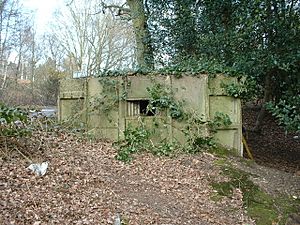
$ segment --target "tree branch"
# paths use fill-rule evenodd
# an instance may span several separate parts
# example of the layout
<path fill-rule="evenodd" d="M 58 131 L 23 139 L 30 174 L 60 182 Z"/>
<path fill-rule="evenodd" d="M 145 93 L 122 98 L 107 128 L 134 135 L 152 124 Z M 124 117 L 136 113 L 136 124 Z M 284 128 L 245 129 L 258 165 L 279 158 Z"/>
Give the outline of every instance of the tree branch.
<path fill-rule="evenodd" d="M 117 9 L 118 10 L 118 14 L 117 15 L 119 16 L 125 14 L 130 14 L 131 9 L 130 11 L 130 9 L 125 7 L 125 4 L 127 3 L 125 3 L 122 5 L 121 6 L 117 5 L 108 5 L 103 2 L 102 3 L 102 7 L 105 9 L 109 9 L 113 14 L 113 9 Z"/>
<path fill-rule="evenodd" d="M 70 6 L 74 1 L 75 0 L 71 0 L 70 2 L 66 4 L 66 6 Z"/>

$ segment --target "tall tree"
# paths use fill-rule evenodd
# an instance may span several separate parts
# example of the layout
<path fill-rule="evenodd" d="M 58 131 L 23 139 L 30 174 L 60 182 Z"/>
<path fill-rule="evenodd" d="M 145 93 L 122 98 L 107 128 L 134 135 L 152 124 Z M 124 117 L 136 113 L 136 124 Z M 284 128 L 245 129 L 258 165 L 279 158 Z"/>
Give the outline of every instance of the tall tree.
<path fill-rule="evenodd" d="M 114 14 L 120 18 L 129 21 L 133 28 L 135 40 L 135 58 L 137 62 L 137 68 L 142 69 L 150 70 L 154 69 L 154 59 L 153 48 L 152 43 L 153 45 L 151 34 L 148 27 L 148 19 L 149 13 L 147 1 L 141 0 L 126 0 L 122 5 L 122 2 L 114 3 L 109 0 L 102 0 L 101 3 L 104 13 L 108 9 Z"/>
<path fill-rule="evenodd" d="M 16 43 L 16 39 L 19 28 L 19 20 L 21 16 L 21 12 L 19 10 L 19 4 L 18 0 L 2 0 L 0 3 L 0 91 L 6 87 L 7 83 L 8 75 L 7 70 L 8 60 L 11 55 Z"/>
<path fill-rule="evenodd" d="M 130 14 L 134 30 L 135 35 L 136 47 L 136 59 L 138 64 L 140 68 L 145 69 L 154 69 L 154 62 L 152 45 L 151 36 L 148 27 L 147 20 L 148 20 L 147 16 L 148 16 L 145 10 L 144 0 L 128 0 L 126 1 L 128 5 L 130 10 Z"/>
<path fill-rule="evenodd" d="M 152 35 L 155 41 L 155 53 L 160 53 L 162 61 L 168 61 L 172 64 L 189 64 L 191 57 L 199 61 L 196 65 L 204 61 L 213 61 L 236 70 L 241 74 L 245 74 L 249 80 L 254 80 L 256 84 L 258 97 L 263 99 L 263 103 L 273 102 L 274 113 L 280 116 L 280 109 L 289 111 L 289 115 L 295 115 L 295 109 L 300 109 L 300 97 L 294 97 L 290 104 L 281 105 L 276 108 L 277 103 L 288 100 L 292 96 L 299 96 L 300 58 L 299 52 L 300 40 L 300 2 L 292 0 L 243 0 L 239 1 L 233 0 L 217 1 L 219 0 L 182 1 L 178 0 L 174 1 L 151 0 L 147 1 L 152 10 L 150 20 Z M 265 103 L 258 118 L 255 130 L 259 131 L 266 111 Z M 164 44 L 157 44 L 157 40 Z"/>
<path fill-rule="evenodd" d="M 85 71 L 90 75 L 94 75 L 104 70 L 119 69 L 126 67 L 132 67 L 133 61 L 133 46 L 132 31 L 129 26 L 129 24 L 125 21 L 115 19 L 113 15 L 99 13 L 98 7 L 101 5 L 99 1 L 93 1 L 83 0 L 81 1 L 75 1 L 71 4 L 67 6 L 67 11 L 61 12 L 58 16 L 58 20 L 54 28 L 53 32 L 58 40 L 59 40 L 66 54 L 75 64 L 73 70 Z"/>

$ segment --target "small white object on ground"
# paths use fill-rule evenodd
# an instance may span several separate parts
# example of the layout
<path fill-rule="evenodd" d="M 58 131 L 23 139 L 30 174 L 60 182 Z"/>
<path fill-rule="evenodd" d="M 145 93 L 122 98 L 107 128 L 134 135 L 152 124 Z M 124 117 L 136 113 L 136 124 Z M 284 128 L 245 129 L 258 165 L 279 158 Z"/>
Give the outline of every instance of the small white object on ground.
<path fill-rule="evenodd" d="M 32 164 L 27 168 L 29 169 L 35 173 L 39 176 L 41 176 L 45 175 L 46 171 L 47 171 L 48 165 L 50 163 L 46 162 L 44 162 L 40 164 Z"/>
<path fill-rule="evenodd" d="M 114 221 L 114 225 L 121 225 L 121 219 L 119 214 L 117 214 Z"/>

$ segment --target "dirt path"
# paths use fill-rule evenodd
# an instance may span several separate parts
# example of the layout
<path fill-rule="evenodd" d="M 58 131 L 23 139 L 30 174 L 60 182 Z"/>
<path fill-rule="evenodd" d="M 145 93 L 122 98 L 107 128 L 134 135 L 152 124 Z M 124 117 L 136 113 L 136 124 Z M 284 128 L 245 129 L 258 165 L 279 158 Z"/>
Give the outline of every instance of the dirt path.
<path fill-rule="evenodd" d="M 209 154 L 205 154 L 189 156 L 181 156 L 175 159 L 165 158 L 159 158 L 146 154 L 140 155 L 130 164 L 124 164 L 114 159 L 115 152 L 108 143 L 98 143 L 90 144 L 86 142 L 77 142 L 72 138 L 68 138 L 50 140 L 57 146 L 46 152 L 43 160 L 49 160 L 49 169 L 44 177 L 37 177 L 25 169 L 30 164 L 24 160 L 1 161 L 0 182 L 0 224 L 113 224 L 114 217 L 118 212 L 126 224 L 192 224 L 206 225 L 221 224 L 254 224 L 252 220 L 248 218 L 242 207 L 242 196 L 238 188 L 231 198 L 224 198 L 217 202 L 210 199 L 214 192 L 209 184 L 213 181 L 221 181 L 227 179 L 220 175 L 219 169 L 214 164 L 215 157 Z"/>
<path fill-rule="evenodd" d="M 253 175 L 251 180 L 256 184 L 260 186 L 261 189 L 270 194 L 274 196 L 278 196 L 283 195 L 292 196 L 296 197 L 300 199 L 300 177 L 298 174 L 290 173 L 280 170 L 264 166 L 254 163 L 248 163 L 234 159 L 231 161 L 232 165 L 233 165 Z"/>

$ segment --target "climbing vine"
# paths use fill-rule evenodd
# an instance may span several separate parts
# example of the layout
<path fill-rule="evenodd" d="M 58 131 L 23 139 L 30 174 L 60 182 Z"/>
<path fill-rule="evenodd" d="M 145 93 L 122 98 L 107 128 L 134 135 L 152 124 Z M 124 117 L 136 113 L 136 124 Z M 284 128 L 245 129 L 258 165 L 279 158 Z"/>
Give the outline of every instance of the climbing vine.
<path fill-rule="evenodd" d="M 127 87 L 125 86 L 130 86 L 130 83 L 126 83 L 123 79 L 114 79 L 110 77 L 102 77 L 98 79 L 101 85 L 102 89 L 100 94 L 95 97 L 91 98 L 90 103 L 90 108 L 94 111 L 99 110 L 107 115 L 108 115 L 111 110 L 118 106 L 119 102 L 122 101 L 126 100 L 127 94 Z"/>
<path fill-rule="evenodd" d="M 195 153 L 207 148 L 217 146 L 213 137 L 218 128 L 228 126 L 232 123 L 228 115 L 220 112 L 217 112 L 211 121 L 196 112 L 191 112 L 184 110 L 184 101 L 178 101 L 175 97 L 174 91 L 170 86 L 156 81 L 152 79 L 152 86 L 147 87 L 148 99 L 147 112 L 151 112 L 152 115 L 157 115 L 162 112 L 166 112 L 169 118 L 183 122 L 184 126 L 182 127 L 181 131 L 185 137 L 186 143 L 181 145 L 177 140 L 170 140 L 166 138 L 157 143 L 154 136 L 157 135 L 156 130 L 164 129 L 168 126 L 172 126 L 171 122 L 167 120 L 160 122 L 153 121 L 154 128 L 145 124 L 143 117 L 139 117 L 137 126 L 128 125 L 123 133 L 124 137 L 123 139 L 114 143 L 115 147 L 119 150 L 116 159 L 126 162 L 133 160 L 133 155 L 143 151 L 147 151 L 160 156 L 170 156 L 182 152 Z M 108 115 L 111 110 L 117 108 L 120 101 L 126 101 L 127 95 L 127 81 L 123 79 L 101 78 L 99 81 L 102 87 L 100 97 L 94 97 L 92 103 L 93 110 L 100 110 Z"/>
<path fill-rule="evenodd" d="M 142 119 L 139 119 L 139 125 L 134 127 L 130 125 L 124 130 L 124 139 L 115 143 L 118 153 L 116 156 L 117 159 L 125 162 L 129 162 L 133 159 L 132 155 L 138 153 L 145 151 L 148 151 L 155 155 L 164 156 L 170 156 L 175 155 L 180 152 L 195 153 L 202 151 L 207 148 L 216 147 L 216 143 L 213 137 L 219 127 L 226 127 L 232 124 L 232 123 L 228 115 L 220 112 L 216 112 L 213 120 L 207 121 L 201 116 L 194 112 L 195 113 L 188 113 L 189 116 L 185 118 L 185 126 L 182 131 L 186 138 L 186 144 L 182 145 L 176 140 L 171 141 L 166 139 L 160 140 L 160 142 L 156 143 L 151 139 L 159 125 L 157 123 L 155 128 L 151 128 L 147 127 Z"/>
<path fill-rule="evenodd" d="M 185 122 L 186 124 L 183 130 L 184 135 L 185 134 L 187 142 L 186 150 L 190 153 L 195 153 L 201 151 L 206 148 L 216 147 L 216 143 L 214 139 L 214 135 L 217 131 L 218 128 L 223 127 L 229 127 L 232 123 L 228 115 L 221 112 L 216 112 L 213 119 L 208 121 L 204 117 L 204 115 L 200 115 L 196 112 L 189 112 L 187 118 Z"/>
<path fill-rule="evenodd" d="M 174 94 L 171 88 L 164 85 L 160 83 L 155 83 L 154 81 L 154 85 L 151 87 L 147 87 L 147 93 L 148 91 L 150 97 L 149 104 L 147 108 L 148 111 L 150 111 L 155 114 L 155 112 L 162 110 L 167 110 L 170 116 L 174 119 L 182 119 L 184 115 L 183 110 L 182 103 L 179 102 L 175 100 L 174 95 Z"/>
<path fill-rule="evenodd" d="M 238 83 L 221 83 L 221 87 L 224 88 L 225 92 L 230 96 L 236 98 L 240 98 L 240 99 L 248 101 L 251 100 L 260 94 L 257 90 L 257 86 L 256 82 L 252 79 L 253 80 L 249 79 L 245 80 L 239 80 Z"/>

